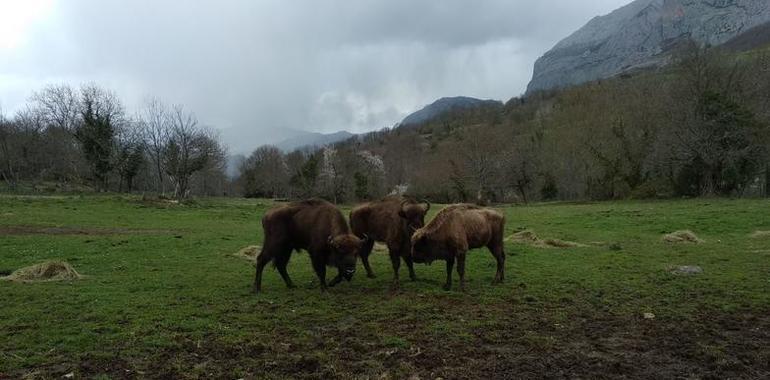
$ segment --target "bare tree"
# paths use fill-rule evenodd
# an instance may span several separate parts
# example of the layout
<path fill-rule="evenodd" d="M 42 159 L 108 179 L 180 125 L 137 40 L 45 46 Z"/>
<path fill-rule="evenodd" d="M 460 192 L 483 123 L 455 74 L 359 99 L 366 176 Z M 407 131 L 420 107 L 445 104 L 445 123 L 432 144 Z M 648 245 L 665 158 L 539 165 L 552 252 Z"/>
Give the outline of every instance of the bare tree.
<path fill-rule="evenodd" d="M 74 133 L 76 128 L 79 123 L 82 109 L 79 94 L 67 84 L 60 84 L 58 85 L 48 85 L 42 90 L 33 94 L 31 100 L 34 106 L 41 114 L 49 126 L 56 127 Z M 91 85 L 93 91 L 95 86 Z"/>
<path fill-rule="evenodd" d="M 0 109 L 0 156 L 2 167 L 0 167 L 0 174 L 4 180 L 12 190 L 15 189 L 18 181 L 18 172 L 14 163 L 14 158 L 15 152 L 10 151 L 13 143 L 12 139 L 15 131 L 15 126 L 7 119 L 1 106 Z"/>
<path fill-rule="evenodd" d="M 165 194 L 163 161 L 163 153 L 168 141 L 170 118 L 169 112 L 166 106 L 156 98 L 151 98 L 146 103 L 139 117 L 141 121 L 143 132 L 144 150 L 151 158 L 157 179 L 157 191 L 162 194 Z"/>
<path fill-rule="evenodd" d="M 194 115 L 184 110 L 183 106 L 179 105 L 173 107 L 169 115 L 169 129 L 168 140 L 163 152 L 163 161 L 166 172 L 169 176 L 174 186 L 174 197 L 178 199 L 186 199 L 190 192 L 190 180 L 193 174 L 206 168 L 208 163 L 222 153 L 222 148 L 214 134 L 209 129 L 198 126 L 198 121 Z"/>
<path fill-rule="evenodd" d="M 117 130 L 116 137 L 114 159 L 114 166 L 119 176 L 119 181 L 118 190 L 122 193 L 125 183 L 126 189 L 129 193 L 133 191 L 134 179 L 138 174 L 145 161 L 144 149 L 143 132 L 137 122 L 128 122 L 123 125 Z"/>

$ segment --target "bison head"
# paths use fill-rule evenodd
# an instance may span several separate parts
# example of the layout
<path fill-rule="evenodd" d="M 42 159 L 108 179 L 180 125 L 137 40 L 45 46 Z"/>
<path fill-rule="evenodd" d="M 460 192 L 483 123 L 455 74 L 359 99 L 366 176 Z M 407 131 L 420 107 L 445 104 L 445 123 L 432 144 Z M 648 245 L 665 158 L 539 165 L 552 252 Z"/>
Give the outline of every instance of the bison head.
<path fill-rule="evenodd" d="M 340 272 L 347 281 L 351 280 L 356 270 L 357 258 L 361 249 L 369 238 L 366 236 L 363 240 L 352 234 L 347 234 L 334 237 L 328 236 L 328 243 L 332 252 L 332 264 L 338 268 Z"/>
<path fill-rule="evenodd" d="M 424 226 L 424 219 L 431 206 L 430 202 L 425 199 L 424 204 L 413 203 L 405 199 L 401 204 L 399 215 L 406 223 L 411 232 L 416 231 Z"/>
<path fill-rule="evenodd" d="M 437 257 L 434 253 L 435 245 L 431 240 L 429 236 L 425 233 L 423 229 L 419 229 L 414 234 L 411 239 L 412 250 L 411 251 L 411 257 L 414 263 L 430 263 Z"/>

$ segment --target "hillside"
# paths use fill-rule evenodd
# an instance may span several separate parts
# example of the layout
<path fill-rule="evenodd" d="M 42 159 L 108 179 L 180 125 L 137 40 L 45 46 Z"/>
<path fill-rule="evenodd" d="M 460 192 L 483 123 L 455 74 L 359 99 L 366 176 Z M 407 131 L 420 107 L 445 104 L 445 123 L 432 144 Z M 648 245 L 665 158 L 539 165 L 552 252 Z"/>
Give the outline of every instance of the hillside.
<path fill-rule="evenodd" d="M 501 104 L 501 102 L 493 100 L 484 100 L 468 97 L 458 96 L 460 97 L 446 97 L 439 99 L 431 104 L 426 106 L 420 110 L 413 113 L 406 117 L 400 124 L 400 126 L 408 126 L 423 123 L 454 110 L 460 110 L 472 108 L 484 105 L 497 104 Z"/>
<path fill-rule="evenodd" d="M 756 47 L 759 42 L 768 40 L 766 23 L 770 22 L 770 2 L 763 0 L 690 1 L 684 0 L 637 0 L 609 14 L 592 19 L 588 24 L 560 42 L 537 60 L 527 92 L 564 87 L 609 77 L 638 68 L 657 67 L 670 63 L 672 54 L 677 47 L 692 40 L 702 46 L 716 46 L 735 40 L 734 47 L 746 49 Z"/>
<path fill-rule="evenodd" d="M 342 141 L 354 136 L 355 134 L 345 131 L 328 134 L 313 132 L 303 132 L 296 136 L 295 136 L 274 144 L 278 148 L 285 152 L 290 152 L 297 149 L 306 148 L 316 148 Z"/>

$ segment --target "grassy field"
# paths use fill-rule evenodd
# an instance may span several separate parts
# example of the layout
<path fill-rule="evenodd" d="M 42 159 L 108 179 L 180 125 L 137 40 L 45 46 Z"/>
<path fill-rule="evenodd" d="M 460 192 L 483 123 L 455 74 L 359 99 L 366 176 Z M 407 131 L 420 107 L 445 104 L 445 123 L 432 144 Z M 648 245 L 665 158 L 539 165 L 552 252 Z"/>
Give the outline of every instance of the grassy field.
<path fill-rule="evenodd" d="M 469 255 L 467 292 L 443 292 L 444 263 L 416 267 L 419 280 L 411 283 L 402 265 L 402 290 L 390 293 L 391 268 L 386 253 L 373 254 L 372 265 L 379 277 L 368 280 L 361 269 L 354 279 L 323 294 L 318 288 L 306 253 L 295 254 L 288 269 L 299 288 L 288 290 L 272 267 L 265 271 L 264 294 L 252 295 L 253 265 L 232 255 L 242 247 L 263 242 L 259 219 L 271 202 L 253 200 L 205 199 L 188 206 L 114 196 L 92 197 L 0 197 L 0 270 L 6 272 L 51 259 L 66 260 L 86 277 L 76 282 L 22 283 L 0 281 L 0 378 L 50 378 L 72 373 L 77 378 L 347 378 L 398 379 L 416 376 L 422 379 L 487 378 L 770 378 L 770 237 L 749 237 L 754 231 L 770 231 L 770 202 L 755 200 L 701 200 L 537 205 L 505 208 L 508 235 L 529 228 L 543 237 L 576 241 L 587 246 L 567 249 L 548 249 L 507 242 L 506 284 L 493 286 L 494 260 L 486 250 L 476 250 Z M 706 241 L 701 244 L 672 244 L 661 241 L 662 234 L 687 228 Z M 704 273 L 693 275 L 672 274 L 671 267 L 697 264 Z"/>

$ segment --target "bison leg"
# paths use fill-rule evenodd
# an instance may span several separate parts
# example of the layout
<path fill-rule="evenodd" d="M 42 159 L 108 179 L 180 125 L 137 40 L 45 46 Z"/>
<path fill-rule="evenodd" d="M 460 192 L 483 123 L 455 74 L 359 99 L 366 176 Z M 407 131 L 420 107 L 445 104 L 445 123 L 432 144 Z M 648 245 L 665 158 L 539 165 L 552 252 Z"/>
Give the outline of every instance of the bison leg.
<path fill-rule="evenodd" d="M 398 252 L 390 249 L 390 257 L 393 269 L 393 276 L 392 285 L 391 285 L 393 289 L 398 289 L 400 285 L 399 282 L 399 274 L 400 262 L 401 258 Z"/>
<path fill-rule="evenodd" d="M 409 271 L 409 275 L 411 280 L 414 281 L 417 279 L 414 271 L 413 262 L 411 258 L 412 257 L 407 254 L 402 256 L 407 266 Z"/>
<path fill-rule="evenodd" d="M 281 252 L 274 260 L 275 266 L 285 283 L 288 288 L 296 288 L 289 276 L 287 272 L 287 266 L 292 253 L 291 249 Z"/>
<path fill-rule="evenodd" d="M 254 293 L 258 293 L 261 292 L 262 275 L 264 268 L 273 258 L 271 253 L 269 249 L 263 248 L 256 261 L 256 273 L 253 288 Z"/>
<path fill-rule="evenodd" d="M 457 255 L 457 272 L 459 276 L 460 284 L 460 289 L 463 293 L 465 290 L 465 253 L 462 253 Z"/>
<path fill-rule="evenodd" d="M 338 273 L 336 277 L 330 281 L 328 285 L 329 287 L 333 287 L 335 286 L 342 281 L 342 272 L 340 271 L 338 271 Z"/>
<path fill-rule="evenodd" d="M 454 263 L 454 258 L 455 257 L 451 256 L 447 258 L 446 263 L 446 269 L 447 275 L 446 282 L 443 288 L 446 292 L 447 291 L 451 290 L 452 282 L 452 271 Z"/>
<path fill-rule="evenodd" d="M 490 251 L 496 259 L 497 263 L 497 268 L 493 284 L 498 284 L 504 281 L 505 255 L 502 242 L 489 247 Z"/>
<path fill-rule="evenodd" d="M 313 267 L 320 282 L 321 290 L 325 291 L 327 287 L 326 278 L 326 264 L 324 259 L 317 254 L 311 253 L 311 258 Z"/>
<path fill-rule="evenodd" d="M 370 239 L 367 239 L 360 253 L 362 263 L 367 273 L 367 278 L 374 278 L 376 277 L 370 266 L 369 261 L 369 255 L 371 254 L 375 241 Z"/>

